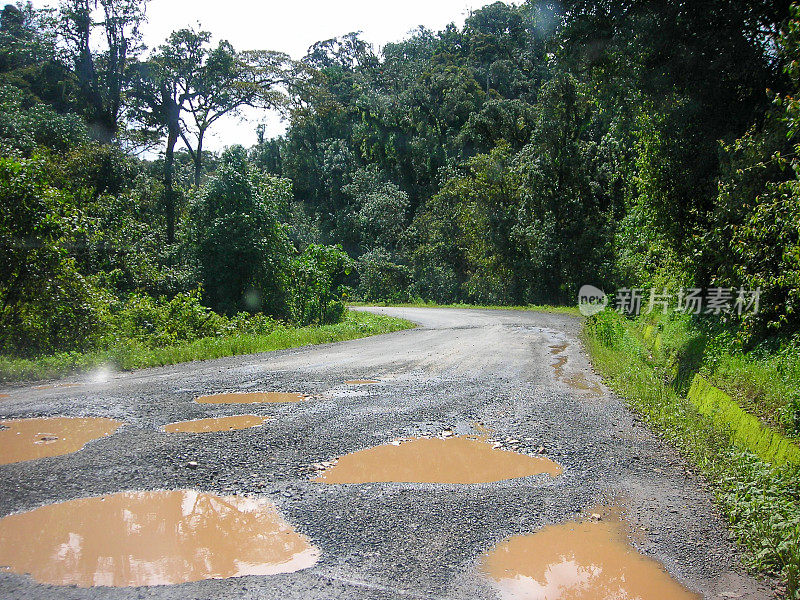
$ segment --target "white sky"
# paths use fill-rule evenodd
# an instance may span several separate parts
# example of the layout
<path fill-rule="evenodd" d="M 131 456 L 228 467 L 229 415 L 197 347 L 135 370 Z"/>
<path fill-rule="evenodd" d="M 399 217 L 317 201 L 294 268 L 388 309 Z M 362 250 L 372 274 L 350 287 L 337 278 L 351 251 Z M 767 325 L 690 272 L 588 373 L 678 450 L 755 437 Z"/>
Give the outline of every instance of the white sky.
<path fill-rule="evenodd" d="M 150 48 L 159 45 L 174 30 L 199 24 L 204 29 L 214 33 L 215 39 L 228 39 L 237 50 L 264 49 L 287 52 L 294 58 L 301 58 L 314 42 L 356 31 L 363 31 L 362 38 L 378 47 L 405 38 L 408 32 L 422 25 L 437 32 L 452 21 L 461 27 L 469 11 L 488 4 L 494 0 L 404 0 L 398 1 L 364 0 L 286 0 L 278 2 L 270 0 L 151 0 L 147 8 L 148 22 L 144 29 L 145 42 Z M 281 134 L 286 129 L 273 112 L 247 110 L 246 119 L 232 117 L 221 120 L 208 134 L 206 148 L 214 150 L 233 144 L 252 145 L 256 142 L 255 128 L 258 123 L 265 122 L 271 135 Z M 34 0 L 35 5 L 57 6 L 57 0 Z"/>

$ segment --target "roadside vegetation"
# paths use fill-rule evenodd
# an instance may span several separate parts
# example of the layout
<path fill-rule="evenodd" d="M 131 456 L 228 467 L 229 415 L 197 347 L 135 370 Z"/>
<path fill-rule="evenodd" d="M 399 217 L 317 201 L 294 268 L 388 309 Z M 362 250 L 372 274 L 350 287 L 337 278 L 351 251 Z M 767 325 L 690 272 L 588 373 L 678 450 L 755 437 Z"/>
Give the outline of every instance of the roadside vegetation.
<path fill-rule="evenodd" d="M 674 311 L 633 322 L 606 313 L 589 321 L 587 344 L 610 383 L 690 457 L 714 485 L 722 505 L 757 568 L 783 576 L 797 596 L 797 479 L 736 449 L 683 399 L 694 372 L 700 372 L 765 424 L 797 440 L 800 404 L 800 7 L 787 0 L 722 0 L 704 3 L 585 0 L 493 2 L 438 32 L 422 28 L 377 50 L 355 33 L 317 42 L 299 60 L 274 49 L 244 50 L 181 22 L 156 48 L 143 47 L 147 0 L 61 0 L 54 9 L 7 3 L 0 13 L 0 379 L 51 377 L 104 364 L 128 368 L 270 349 L 390 330 L 405 324 L 346 312 L 346 302 L 513 307 L 574 304 L 580 288 L 666 290 L 686 288 L 760 291 L 759 311 L 686 317 Z M 284 135 L 270 139 L 260 127 L 256 145 L 210 152 L 203 144 L 220 119 L 245 107 L 281 111 L 289 125 Z M 662 346 L 642 345 L 641 328 L 657 328 Z"/>
<path fill-rule="evenodd" d="M 401 319 L 348 310 L 341 320 L 334 324 L 295 326 L 263 317 L 227 320 L 221 329 L 214 331 L 207 328 L 177 336 L 172 331 L 165 335 L 141 338 L 134 335 L 121 336 L 106 349 L 87 352 L 66 352 L 29 359 L 1 357 L 0 362 L 0 381 L 11 382 L 57 378 L 79 372 L 89 372 L 99 369 L 113 371 L 168 365 L 185 362 L 272 351 L 309 345 L 337 342 L 392 332 L 414 327 L 413 323 Z"/>
<path fill-rule="evenodd" d="M 765 361 L 759 357 L 734 353 L 701 325 L 691 325 L 688 317 L 673 315 L 659 322 L 663 340 L 657 349 L 643 337 L 644 328 L 653 324 L 651 319 L 630 320 L 614 311 L 605 311 L 586 320 L 584 339 L 594 364 L 610 387 L 628 402 L 647 424 L 681 452 L 708 482 L 740 545 L 745 549 L 748 566 L 757 571 L 774 576 L 783 581 L 788 598 L 800 598 L 800 465 L 768 465 L 752 452 L 733 442 L 726 424 L 701 414 L 686 397 L 687 381 L 698 371 L 709 375 L 715 382 L 733 384 L 738 381 L 754 381 L 748 390 L 755 393 L 747 397 L 740 387 L 737 399 L 749 398 L 748 404 L 758 413 L 783 418 L 789 403 L 783 402 L 783 409 L 774 407 L 770 394 L 780 387 L 796 392 L 798 388 L 792 374 L 781 376 L 771 384 L 762 383 L 772 372 L 789 373 L 782 365 L 796 362 L 797 355 L 779 354 Z M 795 417 L 782 420 L 784 432 L 797 436 L 798 432 Z M 714 377 L 719 365 L 723 365 L 723 377 Z"/>

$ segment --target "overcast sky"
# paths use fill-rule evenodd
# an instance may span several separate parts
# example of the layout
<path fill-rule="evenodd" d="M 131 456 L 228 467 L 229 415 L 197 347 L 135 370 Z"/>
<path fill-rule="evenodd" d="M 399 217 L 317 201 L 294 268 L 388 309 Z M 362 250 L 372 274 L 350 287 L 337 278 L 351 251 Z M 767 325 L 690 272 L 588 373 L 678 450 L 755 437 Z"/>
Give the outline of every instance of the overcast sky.
<path fill-rule="evenodd" d="M 199 24 L 204 29 L 213 33 L 216 39 L 228 39 L 237 50 L 266 49 L 286 52 L 299 59 L 313 43 L 353 31 L 363 31 L 363 38 L 377 47 L 393 41 L 399 41 L 419 25 L 438 31 L 451 22 L 462 25 L 469 10 L 488 4 L 493 0 L 402 0 L 389 2 L 377 0 L 285 0 L 278 2 L 266 0 L 151 0 L 147 7 L 148 22 L 144 28 L 145 43 L 150 47 L 158 46 L 174 30 Z M 277 118 L 262 111 L 248 111 L 246 122 L 233 117 L 217 122 L 207 139 L 207 147 L 212 150 L 237 143 L 247 146 L 256 143 L 255 129 L 258 122 L 265 122 L 272 135 L 281 133 L 285 127 Z M 58 5 L 57 0 L 39 0 L 35 5 Z"/>

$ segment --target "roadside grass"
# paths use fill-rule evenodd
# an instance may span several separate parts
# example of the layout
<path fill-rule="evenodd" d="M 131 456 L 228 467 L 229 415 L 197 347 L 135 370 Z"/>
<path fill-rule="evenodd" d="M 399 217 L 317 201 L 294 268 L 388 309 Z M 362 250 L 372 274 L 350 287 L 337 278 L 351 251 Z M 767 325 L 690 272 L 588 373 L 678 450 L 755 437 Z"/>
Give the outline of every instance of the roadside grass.
<path fill-rule="evenodd" d="M 530 305 L 520 306 L 485 305 L 461 303 L 449 304 L 439 304 L 421 300 L 419 301 L 402 303 L 386 302 L 348 302 L 348 306 L 354 306 L 365 307 L 369 306 L 390 307 L 413 308 L 448 308 L 471 309 L 502 310 L 513 310 L 522 311 L 543 312 L 561 314 L 566 314 L 574 316 L 581 316 L 577 306 Z"/>
<path fill-rule="evenodd" d="M 300 327 L 280 326 L 268 334 L 240 334 L 218 337 L 208 337 L 181 344 L 157 348 L 149 348 L 132 340 L 124 341 L 109 350 L 84 353 L 74 352 L 64 353 L 28 360 L 0 356 L 0 382 L 13 382 L 52 379 L 101 367 L 128 370 L 181 363 L 185 362 L 272 351 L 303 346 L 349 340 L 411 328 L 416 325 L 406 320 L 358 311 L 349 311 L 341 322 L 329 325 Z"/>
<path fill-rule="evenodd" d="M 708 376 L 712 382 L 735 398 L 742 407 L 768 425 L 780 430 L 788 436 L 800 441 L 800 349 L 797 354 L 791 355 L 782 353 L 777 356 L 758 358 L 734 354 L 724 354 L 716 358 L 712 367 L 708 368 Z"/>
<path fill-rule="evenodd" d="M 738 542 L 744 550 L 747 566 L 761 574 L 782 578 L 787 598 L 800 599 L 800 468 L 787 466 L 778 468 L 762 462 L 753 453 L 742 450 L 731 443 L 729 433 L 721 429 L 710 419 L 698 413 L 695 407 L 670 385 L 674 372 L 664 365 L 651 364 L 653 356 L 634 326 L 619 315 L 609 311 L 588 319 L 582 336 L 593 363 L 603 376 L 607 384 L 637 412 L 650 427 L 681 452 L 707 480 Z"/>
<path fill-rule="evenodd" d="M 737 404 L 756 417 L 764 424 L 795 440 L 800 440 L 800 341 L 783 341 L 781 346 L 775 341 L 746 353 L 742 352 L 739 342 L 730 331 L 723 329 L 711 320 L 695 319 L 689 315 L 673 312 L 662 314 L 643 315 L 637 322 L 640 328 L 650 328 L 652 332 L 651 346 L 652 362 L 665 366 L 674 378 L 671 384 L 682 393 L 686 392 L 695 373 L 700 373 L 714 385 L 733 397 Z"/>

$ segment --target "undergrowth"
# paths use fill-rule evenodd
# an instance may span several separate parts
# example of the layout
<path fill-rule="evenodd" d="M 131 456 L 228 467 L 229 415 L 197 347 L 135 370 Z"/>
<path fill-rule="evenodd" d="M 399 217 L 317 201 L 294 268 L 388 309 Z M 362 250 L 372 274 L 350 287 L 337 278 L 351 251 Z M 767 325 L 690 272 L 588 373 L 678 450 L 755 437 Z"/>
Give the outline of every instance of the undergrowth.
<path fill-rule="evenodd" d="M 709 419 L 698 413 L 694 406 L 669 384 L 676 379 L 668 364 L 655 365 L 653 352 L 639 337 L 634 327 L 617 313 L 607 311 L 589 319 L 583 335 L 593 362 L 608 383 L 650 426 L 687 457 L 708 480 L 738 542 L 746 550 L 745 559 L 749 567 L 765 574 L 782 578 L 786 582 L 787 596 L 795 600 L 800 598 L 800 470 L 797 466 L 777 468 L 760 461 L 753 453 L 742 450 L 733 445 L 727 432 L 720 429 Z"/>
<path fill-rule="evenodd" d="M 127 370 L 193 361 L 277 350 L 308 345 L 341 341 L 396 331 L 412 327 L 412 323 L 405 320 L 363 312 L 348 311 L 344 319 L 336 324 L 295 327 L 277 323 L 270 325 L 268 333 L 250 333 L 244 332 L 203 338 L 157 347 L 132 339 L 121 340 L 108 350 L 82 353 L 78 352 L 61 353 L 34 359 L 9 358 L 0 356 L 0 380 L 5 382 L 50 379 L 103 366 L 114 369 Z"/>

